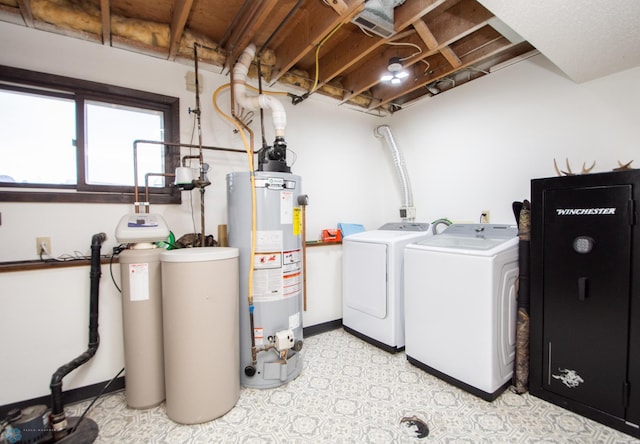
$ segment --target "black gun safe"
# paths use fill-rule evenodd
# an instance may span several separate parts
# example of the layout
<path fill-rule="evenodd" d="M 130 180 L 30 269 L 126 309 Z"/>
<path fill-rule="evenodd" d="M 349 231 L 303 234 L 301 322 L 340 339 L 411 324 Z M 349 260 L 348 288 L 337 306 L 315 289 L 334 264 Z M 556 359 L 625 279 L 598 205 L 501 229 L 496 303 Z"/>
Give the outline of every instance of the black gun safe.
<path fill-rule="evenodd" d="M 529 389 L 531 394 L 635 437 L 640 437 L 640 228 L 638 224 L 638 204 L 640 200 L 640 170 L 624 171 L 537 179 L 531 180 L 530 365 Z"/>

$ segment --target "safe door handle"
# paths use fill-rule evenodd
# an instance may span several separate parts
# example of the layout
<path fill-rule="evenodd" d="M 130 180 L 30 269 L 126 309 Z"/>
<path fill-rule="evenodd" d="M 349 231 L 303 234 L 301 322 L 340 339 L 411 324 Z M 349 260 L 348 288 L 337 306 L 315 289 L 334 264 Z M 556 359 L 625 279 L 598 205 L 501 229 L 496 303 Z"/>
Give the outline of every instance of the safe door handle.
<path fill-rule="evenodd" d="M 579 301 L 585 301 L 587 297 L 588 289 L 588 278 L 586 277 L 581 277 L 579 278 L 578 279 L 578 297 Z"/>

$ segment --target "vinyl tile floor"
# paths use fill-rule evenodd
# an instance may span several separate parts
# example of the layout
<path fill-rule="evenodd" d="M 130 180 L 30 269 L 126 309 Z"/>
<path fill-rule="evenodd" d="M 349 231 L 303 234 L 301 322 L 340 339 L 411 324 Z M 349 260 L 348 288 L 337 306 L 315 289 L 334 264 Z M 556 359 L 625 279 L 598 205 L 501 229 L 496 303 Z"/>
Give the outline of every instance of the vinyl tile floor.
<path fill-rule="evenodd" d="M 443 381 L 410 364 L 403 353 L 389 354 L 337 328 L 305 339 L 302 372 L 297 378 L 278 388 L 268 389 L 241 388 L 239 401 L 229 412 L 210 422 L 194 425 L 179 425 L 167 417 L 164 404 L 145 410 L 134 410 L 127 407 L 124 391 L 102 396 L 87 414 L 99 425 L 98 443 L 421 443 L 639 443 L 639 440 L 527 394 L 517 395 L 508 390 L 492 402 L 486 402 Z M 429 426 L 429 435 L 419 439 L 416 427 L 400 421 L 404 417 L 416 416 Z M 67 416 L 79 416 L 90 402 L 66 406 Z"/>

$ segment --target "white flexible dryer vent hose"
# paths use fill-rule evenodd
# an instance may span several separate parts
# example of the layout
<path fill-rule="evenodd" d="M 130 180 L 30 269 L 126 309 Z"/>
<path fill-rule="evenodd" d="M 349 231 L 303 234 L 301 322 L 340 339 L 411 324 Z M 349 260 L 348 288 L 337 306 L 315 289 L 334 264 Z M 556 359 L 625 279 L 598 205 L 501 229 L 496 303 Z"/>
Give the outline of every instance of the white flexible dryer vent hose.
<path fill-rule="evenodd" d="M 409 210 L 409 209 L 414 210 L 413 197 L 410 182 L 402 154 L 400 152 L 388 125 L 379 125 L 374 131 L 374 135 L 379 138 L 384 138 L 391 152 L 400 182 L 401 182 L 403 199 L 401 210 L 402 215 L 402 209 Z M 403 220 L 413 221 L 416 217 L 412 215 L 407 217 L 403 217 Z"/>
<path fill-rule="evenodd" d="M 233 83 L 233 89 L 236 100 L 243 108 L 250 110 L 255 110 L 261 108 L 269 108 L 272 112 L 272 118 L 276 137 L 284 137 L 286 122 L 286 115 L 283 104 L 274 97 L 269 95 L 261 94 L 257 96 L 247 96 L 247 88 L 246 84 L 247 76 L 251 63 L 255 56 L 256 48 L 254 44 L 249 44 L 245 49 L 233 69 L 234 78 Z"/>

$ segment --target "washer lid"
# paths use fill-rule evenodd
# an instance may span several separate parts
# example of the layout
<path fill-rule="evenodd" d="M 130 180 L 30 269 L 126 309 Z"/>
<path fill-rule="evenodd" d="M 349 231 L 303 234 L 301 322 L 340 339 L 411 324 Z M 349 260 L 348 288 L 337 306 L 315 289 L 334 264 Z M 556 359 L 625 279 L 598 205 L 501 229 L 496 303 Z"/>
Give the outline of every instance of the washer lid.
<path fill-rule="evenodd" d="M 437 236 L 432 236 L 422 241 L 417 242 L 419 245 L 453 249 L 476 250 L 483 251 L 495 248 L 508 241 L 510 239 L 494 239 L 480 238 L 462 237 L 442 235 L 435 235 Z"/>
<path fill-rule="evenodd" d="M 516 226 L 512 225 L 482 224 L 452 224 L 444 230 L 441 234 L 432 236 L 415 243 L 422 246 L 451 249 L 481 251 L 487 251 L 498 247 L 506 243 L 513 243 L 517 237 L 518 231 Z"/>
<path fill-rule="evenodd" d="M 431 224 L 429 223 L 404 222 L 403 222 L 390 222 L 392 223 L 387 223 L 378 228 L 378 230 L 383 230 L 406 231 L 429 231 Z"/>
<path fill-rule="evenodd" d="M 441 234 L 445 234 L 451 236 L 476 238 L 509 239 L 518 235 L 518 230 L 515 225 L 493 224 L 452 224 L 445 229 Z"/>
<path fill-rule="evenodd" d="M 402 231 L 380 230 L 371 230 L 350 235 L 347 237 L 343 238 L 343 244 L 349 242 L 365 242 L 388 243 L 412 241 L 423 238 L 427 236 L 431 236 L 431 231 Z"/>

